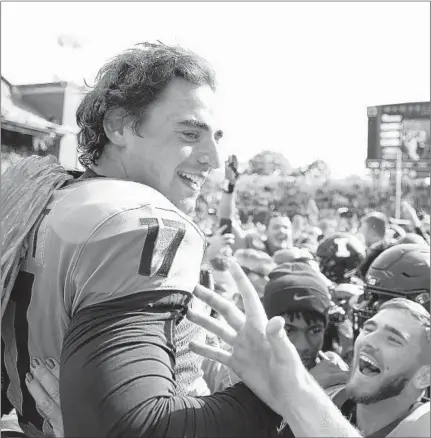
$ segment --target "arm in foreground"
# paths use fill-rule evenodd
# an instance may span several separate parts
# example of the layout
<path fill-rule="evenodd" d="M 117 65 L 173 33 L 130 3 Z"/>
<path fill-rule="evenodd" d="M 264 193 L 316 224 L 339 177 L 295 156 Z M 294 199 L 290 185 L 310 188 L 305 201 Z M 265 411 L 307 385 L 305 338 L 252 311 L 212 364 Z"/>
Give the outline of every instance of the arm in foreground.
<path fill-rule="evenodd" d="M 284 330 L 284 318 L 277 317 L 268 322 L 263 308 L 257 294 L 248 279 L 236 263 L 231 262 L 231 271 L 240 287 L 245 309 L 245 315 L 243 319 L 237 316 L 238 311 L 234 305 L 211 291 L 197 288 L 195 292 L 198 297 L 219 312 L 226 319 L 226 325 L 190 311 L 188 317 L 196 323 L 217 335 L 233 347 L 232 353 L 228 354 L 220 349 L 196 343 L 191 344 L 192 350 L 211 359 L 217 360 L 231 368 L 260 398 L 285 419 L 295 436 L 344 437 L 361 437 L 360 433 L 346 420 L 324 391 L 303 366 L 296 350 L 289 340 Z"/>
<path fill-rule="evenodd" d="M 174 371 L 175 351 L 173 335 L 178 316 L 185 309 L 174 303 L 180 299 L 171 291 L 167 291 L 162 299 L 162 290 L 152 294 L 148 292 L 97 305 L 81 310 L 73 319 L 63 345 L 60 379 L 60 392 L 65 436 L 110 436 L 114 437 L 131 436 L 157 436 L 161 437 L 204 436 L 220 437 L 249 436 L 266 436 L 282 420 L 266 406 L 242 383 L 221 393 L 206 397 L 191 397 L 177 396 Z"/>

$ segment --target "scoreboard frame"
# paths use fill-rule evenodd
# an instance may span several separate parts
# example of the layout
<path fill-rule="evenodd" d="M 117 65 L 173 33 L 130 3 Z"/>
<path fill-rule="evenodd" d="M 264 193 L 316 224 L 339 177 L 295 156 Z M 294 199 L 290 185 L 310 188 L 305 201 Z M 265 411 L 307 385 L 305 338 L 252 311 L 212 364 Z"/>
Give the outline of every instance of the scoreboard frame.
<path fill-rule="evenodd" d="M 430 147 L 431 137 L 431 123 L 430 119 L 431 111 L 431 102 L 408 102 L 410 103 L 392 104 L 368 107 L 367 109 L 368 123 L 368 149 L 366 163 L 367 168 L 380 172 L 381 170 L 396 171 L 397 154 L 392 152 L 400 147 L 403 151 L 402 168 L 403 173 L 408 174 L 412 177 L 426 177 L 430 175 L 431 167 Z M 423 137 L 424 142 L 422 143 L 425 156 L 411 158 L 408 154 L 404 138 L 407 133 L 415 132 L 418 136 L 419 131 L 406 131 L 405 125 L 409 124 L 422 128 L 420 133 Z"/>

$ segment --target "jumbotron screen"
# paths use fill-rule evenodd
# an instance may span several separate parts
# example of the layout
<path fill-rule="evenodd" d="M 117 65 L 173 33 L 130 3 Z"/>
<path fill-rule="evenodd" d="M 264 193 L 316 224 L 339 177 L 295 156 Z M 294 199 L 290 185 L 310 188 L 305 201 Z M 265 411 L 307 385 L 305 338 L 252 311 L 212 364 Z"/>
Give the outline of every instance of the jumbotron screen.
<path fill-rule="evenodd" d="M 431 148 L 431 107 L 430 102 L 406 103 L 367 107 L 368 119 L 368 144 L 367 167 L 373 169 L 395 169 L 398 150 L 402 151 L 402 169 L 410 169 L 419 173 L 430 172 Z"/>

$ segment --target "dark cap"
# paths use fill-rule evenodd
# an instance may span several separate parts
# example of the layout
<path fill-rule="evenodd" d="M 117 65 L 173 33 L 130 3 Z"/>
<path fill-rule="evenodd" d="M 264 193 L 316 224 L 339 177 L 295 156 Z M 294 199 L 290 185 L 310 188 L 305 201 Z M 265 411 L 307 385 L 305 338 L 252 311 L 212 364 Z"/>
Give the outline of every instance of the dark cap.
<path fill-rule="evenodd" d="M 296 312 L 313 311 L 323 316 L 327 323 L 328 313 L 331 303 L 331 296 L 328 288 L 317 272 L 309 265 L 303 262 L 285 263 L 276 268 L 269 276 L 270 280 L 266 286 L 264 296 L 262 300 L 266 313 L 269 318 L 289 312 Z"/>

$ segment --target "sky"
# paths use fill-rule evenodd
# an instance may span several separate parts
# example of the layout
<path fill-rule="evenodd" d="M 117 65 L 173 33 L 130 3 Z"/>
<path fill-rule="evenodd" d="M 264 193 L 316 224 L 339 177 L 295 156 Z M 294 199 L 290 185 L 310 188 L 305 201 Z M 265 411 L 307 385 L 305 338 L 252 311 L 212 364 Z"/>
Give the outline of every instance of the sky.
<path fill-rule="evenodd" d="M 317 159 L 327 161 L 335 177 L 364 173 L 367 145 L 367 106 L 430 100 L 430 3 L 389 2 L 345 3 L 202 3 L 107 3 L 76 2 L 72 3 L 9 3 L 1 3 L 1 73 L 12 84 L 51 82 L 60 78 L 82 84 L 84 78 L 91 83 L 102 64 L 120 51 L 143 41 L 157 41 L 185 45 L 208 59 L 216 69 L 223 115 L 224 153 L 235 153 L 242 162 L 265 149 L 283 153 L 293 166 L 305 165 Z M 79 42 L 80 49 L 61 48 L 56 42 L 60 36 L 70 37 Z"/>

